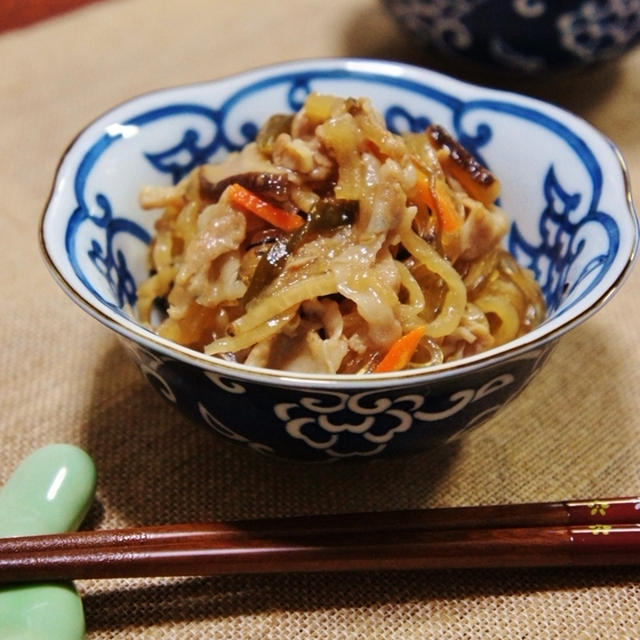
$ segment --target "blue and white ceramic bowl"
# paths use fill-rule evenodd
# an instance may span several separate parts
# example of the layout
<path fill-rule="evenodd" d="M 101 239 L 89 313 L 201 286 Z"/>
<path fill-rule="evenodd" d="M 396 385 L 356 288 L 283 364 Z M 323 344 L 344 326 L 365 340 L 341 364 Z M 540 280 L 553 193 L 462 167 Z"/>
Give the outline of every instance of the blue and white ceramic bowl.
<path fill-rule="evenodd" d="M 638 228 L 622 160 L 610 142 L 583 121 L 555 107 L 524 97 L 473 86 L 426 70 L 393 63 L 346 59 L 295 62 L 251 71 L 213 82 L 165 90 L 133 99 L 106 113 L 81 132 L 62 159 L 41 225 L 41 244 L 50 271 L 67 294 L 92 316 L 117 333 L 144 376 L 164 398 L 223 437 L 259 451 L 291 459 L 315 461 L 397 454 L 436 446 L 487 420 L 521 392 L 546 360 L 558 338 L 590 316 L 610 299 L 630 271 L 638 246 Z M 146 255 L 154 217 L 138 207 L 137 195 L 142 183 L 174 183 L 198 163 L 222 157 L 252 139 L 261 123 L 272 113 L 297 110 L 311 89 L 346 96 L 370 96 L 392 130 L 422 130 L 430 121 L 445 125 L 499 177 L 503 186 L 502 204 L 513 220 L 507 245 L 522 263 L 531 268 L 542 286 L 550 312 L 545 322 L 531 333 L 485 354 L 424 370 L 362 376 L 296 375 L 224 362 L 159 338 L 135 320 L 136 285 L 147 276 Z"/>
<path fill-rule="evenodd" d="M 640 0 L 381 0 L 383 4 L 407 33 L 419 43 L 444 54 L 462 58 L 488 66 L 529 73 L 581 66 L 615 58 L 640 42 Z"/>

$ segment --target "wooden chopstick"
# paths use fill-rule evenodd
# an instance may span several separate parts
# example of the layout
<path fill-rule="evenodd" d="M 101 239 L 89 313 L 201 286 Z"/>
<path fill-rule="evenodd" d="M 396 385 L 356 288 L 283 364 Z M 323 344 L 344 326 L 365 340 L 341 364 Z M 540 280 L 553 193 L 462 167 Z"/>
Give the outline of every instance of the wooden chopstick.
<path fill-rule="evenodd" d="M 613 499 L 342 514 L 158 526 L 0 539 L 0 582 L 162 576 L 185 576 L 239 573 L 412 569 L 629 564 L 640 564 L 640 501 L 636 498 Z"/>

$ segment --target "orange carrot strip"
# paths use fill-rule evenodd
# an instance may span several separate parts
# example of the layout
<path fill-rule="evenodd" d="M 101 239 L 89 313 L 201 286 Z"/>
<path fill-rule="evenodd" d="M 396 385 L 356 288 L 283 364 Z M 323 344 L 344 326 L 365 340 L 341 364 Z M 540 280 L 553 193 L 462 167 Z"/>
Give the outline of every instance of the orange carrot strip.
<path fill-rule="evenodd" d="M 412 199 L 419 205 L 425 205 L 437 214 L 437 204 L 433 194 L 433 192 L 429 178 L 423 172 L 418 172 L 418 178 L 414 189 L 412 193 Z"/>
<path fill-rule="evenodd" d="M 276 227 L 286 231 L 291 231 L 296 229 L 304 224 L 304 219 L 300 216 L 275 206 L 256 195 L 256 194 L 237 183 L 233 183 L 227 189 L 228 196 L 231 203 L 242 208 L 266 221 Z"/>
<path fill-rule="evenodd" d="M 426 206 L 437 215 L 441 227 L 444 232 L 452 232 L 457 230 L 462 224 L 462 220 L 456 209 L 445 182 L 442 178 L 436 178 L 433 184 L 427 175 L 419 171 L 417 180 L 412 195 L 412 199 L 416 204 Z"/>
<path fill-rule="evenodd" d="M 462 222 L 461 217 L 456 209 L 446 184 L 443 179 L 436 179 L 434 186 L 435 195 L 437 206 L 437 212 L 443 232 L 452 232 L 457 230 L 461 226 Z"/>
<path fill-rule="evenodd" d="M 376 373 L 398 371 L 405 368 L 411 359 L 417 348 L 419 342 L 423 335 L 425 330 L 424 326 L 420 326 L 413 329 L 393 343 L 389 350 L 373 371 Z"/>

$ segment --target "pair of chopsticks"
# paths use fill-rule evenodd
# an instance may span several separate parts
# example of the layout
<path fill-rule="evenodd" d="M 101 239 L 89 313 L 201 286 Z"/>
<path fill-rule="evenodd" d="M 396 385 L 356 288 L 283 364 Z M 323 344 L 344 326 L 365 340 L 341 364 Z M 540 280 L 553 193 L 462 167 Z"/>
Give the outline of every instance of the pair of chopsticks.
<path fill-rule="evenodd" d="M 223 574 L 247 573 L 520 567 L 640 564 L 640 498 L 615 498 L 611 499 L 510 505 L 477 506 L 310 516 L 104 530 L 0 539 L 0 582 L 138 577 L 201 576 Z"/>

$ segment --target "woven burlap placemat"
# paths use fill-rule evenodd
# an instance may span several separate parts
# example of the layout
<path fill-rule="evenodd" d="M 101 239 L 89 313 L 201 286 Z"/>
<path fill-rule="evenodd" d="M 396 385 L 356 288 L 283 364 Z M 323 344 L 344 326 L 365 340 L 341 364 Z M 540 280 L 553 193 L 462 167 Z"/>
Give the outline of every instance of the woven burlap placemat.
<path fill-rule="evenodd" d="M 284 464 L 220 440 L 175 412 L 140 376 L 115 337 L 68 300 L 49 276 L 38 252 L 37 227 L 58 160 L 77 130 L 109 107 L 140 92 L 171 85 L 211 79 L 259 64 L 309 56 L 350 55 L 393 58 L 436 65 L 410 48 L 377 1 L 284 0 L 272 6 L 253 0 L 224 4 L 205 1 L 110 0 L 0 36 L 0 193 L 2 197 L 0 271 L 1 294 L 0 483 L 31 450 L 51 442 L 70 442 L 85 448 L 95 460 L 99 475 L 97 497 L 84 526 L 98 528 L 183 521 L 611 496 L 640 494 L 640 339 L 637 329 L 640 312 L 640 274 L 636 271 L 607 307 L 564 338 L 532 386 L 496 418 L 444 449 L 400 459 L 329 465 Z M 432 638 L 579 639 L 640 637 L 639 570 L 634 568 L 562 569 L 238 576 L 191 579 L 80 581 L 76 584 L 84 599 L 88 638 L 272 639 L 297 638 Z M 640 183 L 640 126 L 635 115 L 640 94 L 639 50 L 612 66 L 537 80 L 492 79 L 560 103 L 591 121 L 620 146 L 628 162 L 633 183 Z"/>

